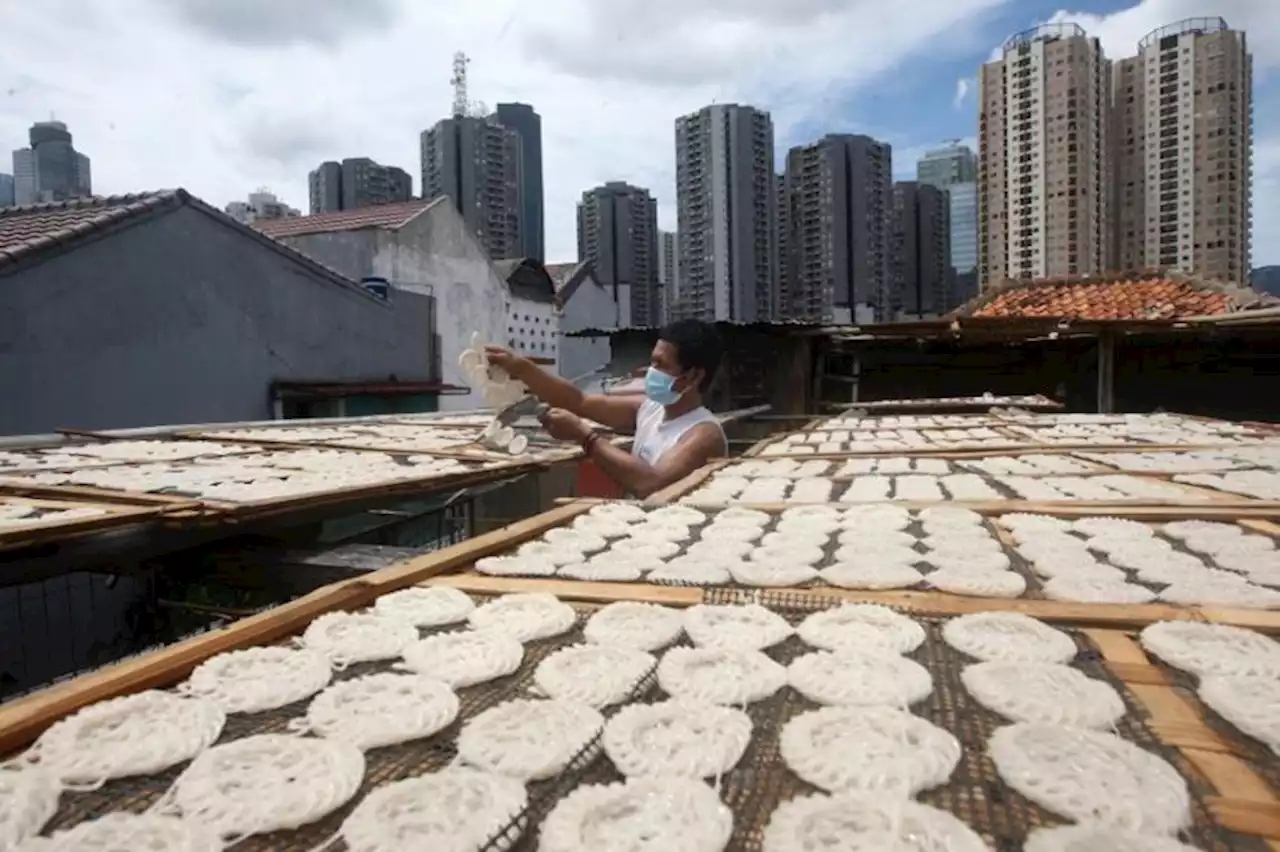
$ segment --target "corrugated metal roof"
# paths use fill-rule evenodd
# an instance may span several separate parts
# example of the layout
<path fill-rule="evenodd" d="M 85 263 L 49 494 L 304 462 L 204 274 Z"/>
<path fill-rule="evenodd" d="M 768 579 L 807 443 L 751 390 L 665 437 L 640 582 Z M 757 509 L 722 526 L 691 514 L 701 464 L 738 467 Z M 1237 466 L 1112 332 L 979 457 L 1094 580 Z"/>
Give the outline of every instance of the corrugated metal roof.
<path fill-rule="evenodd" d="M 806 321 L 744 322 L 739 321 L 717 321 L 713 323 L 717 328 L 732 328 L 764 331 L 774 329 L 790 331 L 804 331 L 809 330 L 818 331 L 832 327 L 828 324 Z M 629 333 L 657 333 L 662 326 L 627 326 L 612 328 L 597 328 L 583 329 L 567 333 L 566 337 L 595 337 Z"/>

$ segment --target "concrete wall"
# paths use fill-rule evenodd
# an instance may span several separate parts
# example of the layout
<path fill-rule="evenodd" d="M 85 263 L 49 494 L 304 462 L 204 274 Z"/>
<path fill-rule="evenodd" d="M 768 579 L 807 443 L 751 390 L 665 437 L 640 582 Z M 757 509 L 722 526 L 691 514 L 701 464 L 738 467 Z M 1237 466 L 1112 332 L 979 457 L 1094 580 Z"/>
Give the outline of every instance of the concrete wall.
<path fill-rule="evenodd" d="M 183 207 L 0 278 L 0 435 L 45 432 L 60 427 L 104 429 L 166 424 L 269 419 L 272 415 L 268 385 L 274 379 L 357 379 L 420 375 L 430 359 L 428 341 L 420 332 L 429 322 L 420 302 L 391 306 L 354 287 L 344 286 L 194 208 Z"/>
<path fill-rule="evenodd" d="M 614 298 L 611 289 L 596 282 L 593 277 L 589 277 L 579 285 L 563 308 L 560 319 L 560 375 L 566 378 L 575 378 L 600 365 L 609 363 L 611 359 L 608 337 L 576 338 L 565 337 L 565 333 L 585 329 L 603 329 L 617 327 L 619 320 L 620 305 Z"/>
<path fill-rule="evenodd" d="M 447 383 L 468 386 L 457 365 L 458 354 L 468 345 L 472 333 L 478 331 L 485 341 L 506 343 L 509 290 L 475 239 L 468 233 L 460 216 L 446 201 L 432 206 L 396 232 L 379 229 L 288 237 L 283 241 L 325 264 L 355 278 L 371 275 L 387 278 L 398 291 L 432 294 L 435 299 L 441 380 Z M 484 406 L 479 393 L 440 396 L 440 411 L 457 411 Z"/>

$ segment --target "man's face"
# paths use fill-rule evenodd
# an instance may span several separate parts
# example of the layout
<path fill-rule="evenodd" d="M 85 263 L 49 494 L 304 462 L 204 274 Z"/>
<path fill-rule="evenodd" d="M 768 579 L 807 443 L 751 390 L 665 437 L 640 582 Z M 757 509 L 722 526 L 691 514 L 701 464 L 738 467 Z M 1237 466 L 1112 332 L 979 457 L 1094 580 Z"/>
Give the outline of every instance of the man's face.
<path fill-rule="evenodd" d="M 656 344 L 651 354 L 651 367 L 677 379 L 673 388 L 682 392 L 695 388 L 697 384 L 699 371 L 695 370 L 686 372 L 682 370 L 677 355 L 677 348 L 669 342 L 660 339 Z"/>

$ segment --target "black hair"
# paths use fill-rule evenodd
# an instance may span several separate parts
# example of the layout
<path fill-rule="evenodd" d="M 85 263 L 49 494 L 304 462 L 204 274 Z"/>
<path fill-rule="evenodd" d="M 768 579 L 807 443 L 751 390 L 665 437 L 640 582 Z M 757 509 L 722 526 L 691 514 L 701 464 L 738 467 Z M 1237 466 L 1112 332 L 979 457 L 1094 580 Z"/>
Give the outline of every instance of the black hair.
<path fill-rule="evenodd" d="M 683 371 L 701 367 L 705 373 L 699 387 L 699 391 L 706 391 L 712 383 L 721 362 L 723 350 L 721 339 L 713 324 L 696 319 L 682 319 L 671 322 L 660 330 L 658 337 L 675 347 L 675 357 Z"/>

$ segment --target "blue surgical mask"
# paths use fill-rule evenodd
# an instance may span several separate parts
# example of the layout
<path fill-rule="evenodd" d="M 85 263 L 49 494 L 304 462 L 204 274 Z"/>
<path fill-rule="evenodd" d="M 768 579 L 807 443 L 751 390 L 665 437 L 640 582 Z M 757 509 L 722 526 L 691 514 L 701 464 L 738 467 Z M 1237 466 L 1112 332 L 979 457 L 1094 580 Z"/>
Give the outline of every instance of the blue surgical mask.
<path fill-rule="evenodd" d="M 674 389 L 676 378 L 650 366 L 647 371 L 645 378 L 645 393 L 647 398 L 663 406 L 675 404 L 681 398 L 682 394 Z"/>

